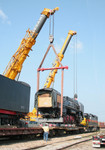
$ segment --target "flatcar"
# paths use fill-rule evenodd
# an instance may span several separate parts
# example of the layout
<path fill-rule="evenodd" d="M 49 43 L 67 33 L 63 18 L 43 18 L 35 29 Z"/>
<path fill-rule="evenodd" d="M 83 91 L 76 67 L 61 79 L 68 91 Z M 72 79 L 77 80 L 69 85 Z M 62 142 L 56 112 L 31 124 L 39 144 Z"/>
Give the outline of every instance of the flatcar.
<path fill-rule="evenodd" d="M 101 128 L 105 128 L 105 122 L 98 122 L 99 127 Z"/>

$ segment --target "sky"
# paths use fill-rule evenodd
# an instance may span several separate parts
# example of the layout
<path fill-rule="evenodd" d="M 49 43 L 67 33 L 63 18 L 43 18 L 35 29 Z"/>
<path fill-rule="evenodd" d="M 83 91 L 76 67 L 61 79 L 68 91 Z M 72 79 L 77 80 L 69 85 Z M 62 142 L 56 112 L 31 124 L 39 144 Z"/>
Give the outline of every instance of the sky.
<path fill-rule="evenodd" d="M 3 73 L 8 63 L 12 56 L 16 51 L 19 46 L 21 41 L 24 37 L 27 29 L 29 28 L 33 30 L 44 8 L 52 9 L 59 6 L 59 11 L 56 12 L 54 16 L 54 46 L 58 54 L 68 34 L 69 30 L 77 31 L 77 36 L 73 36 L 65 53 L 64 57 L 62 61 L 63 66 L 67 66 L 70 68 L 68 70 L 64 70 L 64 80 L 63 95 L 66 96 L 73 97 L 74 93 L 74 52 L 77 47 L 77 87 L 78 101 L 84 105 L 84 112 L 93 114 L 98 116 L 99 121 L 105 121 L 105 65 L 105 0 L 52 0 L 54 1 L 46 0 L 20 0 L 16 1 L 12 0 L 0 0 L 0 74 Z M 37 70 L 46 51 L 49 45 L 49 25 L 50 19 L 47 19 L 36 40 L 36 44 L 32 47 L 32 51 L 29 54 L 23 65 L 19 80 L 27 83 L 31 86 L 30 105 L 30 112 L 34 107 L 34 96 L 36 92 L 37 88 Z M 43 65 L 46 68 L 51 67 L 55 59 L 55 53 L 51 49 L 47 56 Z M 56 75 L 55 80 L 53 87 L 61 93 L 61 70 L 59 70 Z M 43 88 L 44 84 L 49 73 L 49 71 L 40 72 L 40 88 Z"/>

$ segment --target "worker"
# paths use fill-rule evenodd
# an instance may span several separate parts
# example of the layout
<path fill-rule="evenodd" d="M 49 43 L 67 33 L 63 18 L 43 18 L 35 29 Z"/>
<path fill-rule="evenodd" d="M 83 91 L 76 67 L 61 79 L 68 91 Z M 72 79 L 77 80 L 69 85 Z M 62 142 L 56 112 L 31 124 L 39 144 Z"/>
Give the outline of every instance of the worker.
<path fill-rule="evenodd" d="M 43 136 L 43 138 L 46 142 L 48 140 L 49 128 L 48 123 L 44 123 L 46 124 L 42 127 L 44 131 Z"/>

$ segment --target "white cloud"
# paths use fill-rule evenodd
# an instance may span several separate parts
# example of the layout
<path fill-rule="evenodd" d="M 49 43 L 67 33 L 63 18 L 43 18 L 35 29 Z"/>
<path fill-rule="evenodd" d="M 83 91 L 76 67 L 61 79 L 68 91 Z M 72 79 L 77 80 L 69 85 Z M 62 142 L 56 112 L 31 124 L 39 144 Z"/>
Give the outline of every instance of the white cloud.
<path fill-rule="evenodd" d="M 77 47 L 77 53 L 82 53 L 83 51 L 83 43 L 79 40 L 78 39 L 76 43 L 76 39 L 71 40 L 73 39 L 71 39 L 70 44 L 69 42 L 68 48 L 72 54 L 73 52 L 74 54 L 74 51 Z M 60 52 L 61 49 L 65 40 L 66 39 L 61 38 L 59 43 L 61 44 L 56 43 L 55 46 L 56 51 L 59 52 Z"/>
<path fill-rule="evenodd" d="M 0 19 L 2 23 L 12 24 L 11 23 L 11 21 L 9 20 L 7 15 L 0 9 Z"/>
<path fill-rule="evenodd" d="M 61 49 L 61 45 L 57 44 L 55 44 L 55 49 L 57 53 L 59 53 Z"/>
<path fill-rule="evenodd" d="M 78 39 L 76 43 L 76 41 L 71 41 L 70 46 L 69 44 L 69 48 L 72 54 L 73 53 L 75 53 L 73 52 L 77 50 L 77 53 L 82 53 L 83 51 L 83 43 L 79 40 Z"/>
<path fill-rule="evenodd" d="M 77 44 L 77 49 L 82 50 L 83 48 L 83 43 L 80 41 L 78 41 Z"/>

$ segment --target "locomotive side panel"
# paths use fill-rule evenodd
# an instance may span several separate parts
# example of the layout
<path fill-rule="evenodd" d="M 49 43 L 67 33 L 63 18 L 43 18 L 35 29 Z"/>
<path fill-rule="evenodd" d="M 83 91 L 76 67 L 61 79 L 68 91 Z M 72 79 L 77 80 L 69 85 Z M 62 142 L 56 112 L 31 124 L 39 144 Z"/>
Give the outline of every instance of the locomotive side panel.
<path fill-rule="evenodd" d="M 95 115 L 87 113 L 84 113 L 84 119 L 81 123 L 81 125 L 85 126 L 87 130 L 93 131 L 94 130 L 98 130 L 99 129 L 98 122 L 98 117 Z"/>
<path fill-rule="evenodd" d="M 96 115 L 90 114 L 89 113 L 88 126 L 92 126 L 97 127 L 98 125 L 98 117 Z"/>

